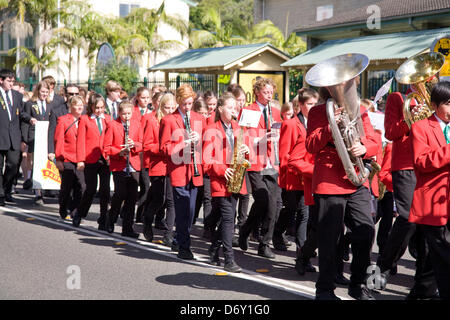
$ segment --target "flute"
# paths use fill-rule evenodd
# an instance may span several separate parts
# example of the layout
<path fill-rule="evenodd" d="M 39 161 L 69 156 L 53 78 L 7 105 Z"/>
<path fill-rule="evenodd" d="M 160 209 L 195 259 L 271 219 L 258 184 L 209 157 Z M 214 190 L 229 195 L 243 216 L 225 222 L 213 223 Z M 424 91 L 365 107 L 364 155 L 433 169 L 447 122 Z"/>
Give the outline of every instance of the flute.
<path fill-rule="evenodd" d="M 191 152 L 193 160 L 194 172 L 194 177 L 200 176 L 200 173 L 199 173 L 196 161 L 195 150 L 195 146 L 193 141 L 190 142 L 191 146 Z M 190 111 L 187 111 L 186 114 L 186 129 L 189 136 L 191 132 L 190 121 Z"/>

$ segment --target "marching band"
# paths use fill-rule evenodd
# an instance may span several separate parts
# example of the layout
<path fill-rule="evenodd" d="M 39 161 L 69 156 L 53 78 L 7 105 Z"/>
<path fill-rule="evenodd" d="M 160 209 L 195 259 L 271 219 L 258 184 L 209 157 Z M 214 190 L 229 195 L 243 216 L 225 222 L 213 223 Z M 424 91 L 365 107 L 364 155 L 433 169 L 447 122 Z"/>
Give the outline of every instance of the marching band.
<path fill-rule="evenodd" d="M 0 205 L 14 200 L 11 195 L 13 177 L 19 172 L 20 136 L 31 154 L 34 148 L 34 123 L 49 120 L 48 155 L 60 171 L 59 214 L 63 219 L 70 215 L 76 228 L 92 209 L 92 202 L 98 186 L 100 198 L 98 229 L 112 233 L 119 216 L 122 220 L 122 235 L 134 238 L 140 237 L 133 227 L 135 220 L 143 223 L 143 237 L 152 242 L 154 221 L 159 219 L 159 228 L 164 230 L 163 245 L 171 247 L 181 259 L 192 260 L 191 230 L 200 206 L 204 206 L 205 234 L 211 242 L 208 252 L 210 264 L 221 265 L 219 251 L 223 246 L 224 269 L 229 272 L 240 272 L 239 261 L 235 259 L 234 250 L 247 250 L 249 237 L 259 243 L 257 255 L 269 259 L 276 258 L 272 249 L 285 252 L 290 244 L 288 234 L 295 239 L 296 257 L 293 266 L 301 277 L 307 272 L 318 272 L 316 300 L 339 300 L 334 293 L 337 284 L 347 284 L 349 296 L 359 300 L 374 300 L 373 293 L 367 284 L 367 270 L 371 263 L 371 251 L 375 238 L 379 251 L 377 264 L 381 271 L 379 278 L 383 290 L 397 271 L 397 262 L 415 239 L 416 275 L 408 299 L 450 299 L 450 225 L 449 221 L 450 125 L 450 82 L 434 82 L 426 98 L 409 98 L 399 92 L 391 92 L 387 98 L 384 127 L 386 142 L 382 142 L 381 135 L 372 125 L 366 107 L 356 93 L 356 84 L 364 67 L 364 58 L 349 55 L 348 59 L 326 60 L 328 74 L 321 74 L 320 63 L 308 72 L 306 82 L 319 90 L 301 88 L 293 101 L 280 108 L 273 99 L 276 85 L 270 78 L 258 78 L 253 85 L 254 102 L 245 106 L 245 93 L 238 84 L 231 85 L 228 91 L 217 97 L 212 91 L 199 98 L 190 85 L 184 83 L 173 92 L 163 88 L 139 88 L 134 100 L 120 99 L 122 87 L 114 80 L 106 84 L 106 98 L 92 91 L 84 101 L 77 86 L 70 84 L 65 87 L 65 100 L 54 93 L 50 99 L 51 79 L 39 82 L 31 100 L 24 105 L 21 94 L 9 87 L 13 73 L 6 69 L 0 70 Z M 342 271 L 348 244 L 351 248 L 351 279 L 344 278 Z M 406 117 L 410 113 L 417 114 L 425 105 L 432 111 L 419 119 Z M 341 73 L 351 77 L 333 79 L 329 72 L 331 63 Z M 309 262 L 316 254 L 318 248 L 318 270 Z M 42 191 L 38 190 L 35 199 L 42 202 Z M 111 197 L 110 174 L 115 182 Z M 417 92 L 419 85 L 411 85 L 410 91 Z M 380 227 L 375 237 L 375 223 Z M 427 81 L 436 76 L 427 74 Z"/>

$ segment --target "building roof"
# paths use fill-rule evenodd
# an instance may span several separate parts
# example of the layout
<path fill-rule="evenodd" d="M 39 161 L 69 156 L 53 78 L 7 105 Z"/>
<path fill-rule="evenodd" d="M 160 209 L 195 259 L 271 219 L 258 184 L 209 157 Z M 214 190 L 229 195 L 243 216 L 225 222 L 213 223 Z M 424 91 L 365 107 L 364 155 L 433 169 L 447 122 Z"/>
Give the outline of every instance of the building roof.
<path fill-rule="evenodd" d="M 450 34 L 450 28 L 443 28 L 441 29 L 425 30 L 410 32 L 386 34 L 362 37 L 346 39 L 332 40 L 327 41 L 301 54 L 282 64 L 281 66 L 289 68 L 296 67 L 304 67 L 312 65 L 331 57 L 347 53 L 361 53 L 367 55 L 371 61 L 404 59 L 421 52 L 430 47 L 435 39 L 441 36 Z"/>
<path fill-rule="evenodd" d="M 197 5 L 198 4 L 194 1 L 188 0 L 180 0 L 184 2 L 190 6 L 196 7 Z"/>
<path fill-rule="evenodd" d="M 368 6 L 375 5 L 380 8 L 381 21 L 417 16 L 426 15 L 444 11 L 450 11 L 450 1 L 446 0 L 379 0 L 354 10 L 335 15 L 332 18 L 306 25 L 299 26 L 296 30 L 298 32 L 328 28 L 335 26 L 347 25 L 365 23 L 371 14 L 367 12 Z"/>
<path fill-rule="evenodd" d="M 254 44 L 212 48 L 206 48 L 186 50 L 182 53 L 163 62 L 149 68 L 149 71 L 189 72 L 210 71 L 222 71 L 227 70 L 237 65 L 250 58 L 267 50 L 280 57 L 287 62 L 291 57 L 274 47 L 268 43 L 260 43 L 258 44 Z"/>

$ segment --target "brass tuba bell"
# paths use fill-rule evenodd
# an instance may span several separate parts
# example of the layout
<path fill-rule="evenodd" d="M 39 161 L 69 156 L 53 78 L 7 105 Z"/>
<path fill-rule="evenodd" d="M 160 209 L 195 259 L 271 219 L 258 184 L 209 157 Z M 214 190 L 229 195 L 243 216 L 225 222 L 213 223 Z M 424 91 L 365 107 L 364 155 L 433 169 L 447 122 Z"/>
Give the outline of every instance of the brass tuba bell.
<path fill-rule="evenodd" d="M 413 92 L 408 95 L 405 100 L 403 106 L 403 114 L 405 121 L 410 129 L 413 122 L 427 118 L 432 115 L 434 111 L 431 106 L 430 99 L 430 95 L 432 87 L 438 80 L 435 75 L 440 71 L 444 64 L 445 56 L 438 52 L 429 52 L 427 53 L 422 53 L 414 56 L 405 61 L 397 70 L 395 76 L 397 82 L 403 84 L 409 84 Z M 423 106 L 416 112 L 412 112 L 410 104 L 412 99 L 416 99 L 417 102 Z"/>
<path fill-rule="evenodd" d="M 327 100 L 326 107 L 327 116 L 336 149 L 341 160 L 348 179 L 356 186 L 362 185 L 369 176 L 369 169 L 366 168 L 361 157 L 353 157 L 347 150 L 351 147 L 365 135 L 360 113 L 360 101 L 357 91 L 356 79 L 367 67 L 369 63 L 369 58 L 362 54 L 349 53 L 333 57 L 323 61 L 317 64 L 308 71 L 305 77 L 306 82 L 312 86 L 319 87 L 325 87 L 333 98 Z M 336 122 L 334 112 L 337 107 L 344 107 L 343 112 L 341 113 L 339 126 Z M 358 173 L 354 168 L 358 168 Z"/>

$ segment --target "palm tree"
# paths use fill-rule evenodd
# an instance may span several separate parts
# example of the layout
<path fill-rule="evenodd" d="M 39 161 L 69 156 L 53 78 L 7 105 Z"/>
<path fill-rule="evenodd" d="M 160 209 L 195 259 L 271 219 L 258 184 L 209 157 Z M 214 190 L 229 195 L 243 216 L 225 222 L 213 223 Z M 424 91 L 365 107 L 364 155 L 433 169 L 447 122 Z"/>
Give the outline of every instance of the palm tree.
<path fill-rule="evenodd" d="M 27 12 L 27 6 L 30 1 L 24 0 L 18 0 L 14 1 L 4 0 L 0 0 L 0 10 L 6 9 L 6 14 L 17 13 L 13 18 L 8 18 L 0 22 L 0 31 L 4 25 L 6 30 L 12 37 L 16 38 L 16 46 L 19 48 L 21 47 L 20 42 L 21 38 L 25 38 L 33 33 L 32 25 L 24 20 Z M 21 50 L 19 49 L 16 52 L 16 61 L 19 61 L 21 56 Z M 19 77 L 20 75 L 20 70 L 18 66 L 16 68 L 16 76 Z"/>
<path fill-rule="evenodd" d="M 166 15 L 164 8 L 164 1 L 158 9 L 137 8 L 131 11 L 129 15 L 125 17 L 125 21 L 131 29 L 133 33 L 130 37 L 130 42 L 129 53 L 139 56 L 146 51 L 147 55 L 147 61 L 146 65 L 147 69 L 152 65 L 151 60 L 155 63 L 157 55 L 178 47 L 182 47 L 182 43 L 176 40 L 164 40 L 158 32 L 158 29 L 163 23 L 173 28 L 180 33 L 182 37 L 186 36 L 188 32 L 187 22 L 177 15 Z"/>
<path fill-rule="evenodd" d="M 210 7 L 205 11 L 201 21 L 203 25 L 212 25 L 212 30 L 192 30 L 190 34 L 190 40 L 192 48 L 211 47 L 220 47 L 234 45 L 245 44 L 246 42 L 244 38 L 240 36 L 233 35 L 233 26 L 230 24 L 222 25 L 222 21 L 219 13 L 215 8 Z"/>
<path fill-rule="evenodd" d="M 288 36 L 281 31 L 278 27 L 274 25 L 272 21 L 268 20 L 264 20 L 253 27 L 254 34 L 259 40 L 260 43 L 262 41 L 269 42 L 280 50 L 286 52 L 292 56 L 295 56 L 305 51 L 306 49 L 306 43 L 299 37 L 293 32 Z"/>

